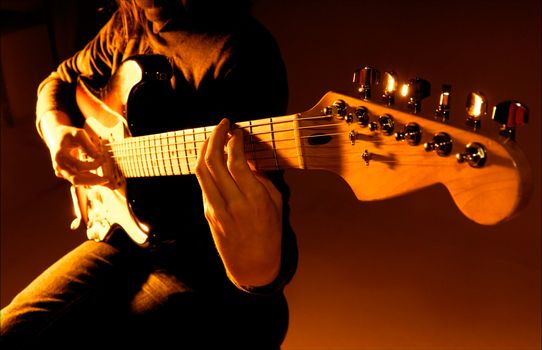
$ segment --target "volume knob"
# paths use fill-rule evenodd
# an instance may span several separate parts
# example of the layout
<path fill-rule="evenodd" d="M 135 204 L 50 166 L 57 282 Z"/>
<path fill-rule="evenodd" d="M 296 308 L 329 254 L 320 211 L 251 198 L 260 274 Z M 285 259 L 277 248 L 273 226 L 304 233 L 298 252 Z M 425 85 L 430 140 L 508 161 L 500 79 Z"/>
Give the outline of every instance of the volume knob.
<path fill-rule="evenodd" d="M 376 69 L 369 66 L 365 66 L 354 71 L 353 78 L 353 83 L 355 88 L 360 95 L 361 99 L 367 100 L 371 98 L 372 86 L 379 84 L 380 80 L 380 72 Z"/>

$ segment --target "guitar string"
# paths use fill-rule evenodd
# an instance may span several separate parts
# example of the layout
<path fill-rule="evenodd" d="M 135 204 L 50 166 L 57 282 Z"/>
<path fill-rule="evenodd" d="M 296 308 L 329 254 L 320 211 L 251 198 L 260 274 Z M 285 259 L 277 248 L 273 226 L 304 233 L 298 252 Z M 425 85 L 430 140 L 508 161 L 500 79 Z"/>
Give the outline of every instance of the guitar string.
<path fill-rule="evenodd" d="M 139 141 L 135 141 L 130 144 L 129 143 L 117 144 L 107 151 L 112 154 L 125 151 L 131 152 L 130 156 L 153 154 L 157 152 L 167 152 L 162 149 L 165 148 L 176 148 L 181 145 L 192 145 L 196 146 L 206 141 L 204 140 L 194 140 L 172 143 L 162 143 Z M 365 140 L 358 138 L 354 141 L 365 142 L 370 142 L 376 145 L 400 145 L 397 140 L 389 142 L 385 139 L 369 140 Z M 273 140 L 257 140 L 250 142 L 250 145 L 261 144 L 268 144 L 273 141 L 276 142 L 295 141 L 297 138 L 276 138 Z M 323 133 L 316 136 L 312 135 L 306 136 L 300 136 L 299 139 L 308 139 L 318 137 L 345 135 L 344 131 L 339 133 Z M 264 151 L 282 150 L 286 148 L 276 147 L 277 148 L 259 149 L 250 149 L 250 151 L 259 152 Z M 195 147 L 193 148 L 182 148 L 181 151 L 197 152 L 200 149 Z M 331 147 L 327 145 L 310 145 L 307 147 L 324 148 Z M 355 136 L 360 137 L 370 138 L 373 136 L 369 134 L 358 134 Z M 343 143 L 351 143 L 351 139 L 343 139 Z M 146 150 L 150 151 L 149 153 L 141 152 L 136 152 L 140 150 Z M 271 132 L 267 132 L 267 134 L 271 134 Z M 338 146 L 330 146 L 332 147 L 338 147 Z"/>
<path fill-rule="evenodd" d="M 134 177 L 147 177 L 175 175 L 181 175 L 194 174 L 193 170 L 196 166 L 196 162 L 191 162 L 189 167 L 185 167 L 177 166 L 171 167 L 155 165 L 146 168 L 146 171 L 141 171 L 141 169 L 129 169 L 120 168 L 126 178 Z M 379 160 L 371 159 L 368 165 L 361 159 L 357 161 L 336 162 L 335 165 L 339 168 L 345 164 L 354 164 L 370 166 L 372 164 L 377 163 L 381 163 L 392 166 L 394 165 L 418 167 L 433 167 L 434 163 L 422 162 L 403 162 L 395 160 Z M 293 168 L 299 168 L 294 166 L 281 166 L 277 167 L 276 165 L 261 165 L 256 167 L 256 170 L 261 171 L 269 171 Z M 448 164 L 439 164 L 439 167 L 455 167 L 457 163 L 450 163 Z M 316 166 L 313 166 L 309 169 L 327 169 L 329 166 L 325 168 Z M 275 164 L 274 158 L 268 158 L 269 163 Z M 288 158 L 296 158 L 294 157 L 285 157 Z"/>
<path fill-rule="evenodd" d="M 158 145 L 178 145 L 198 143 L 203 143 L 206 139 L 197 139 L 193 136 L 204 134 L 206 135 L 212 133 L 209 130 L 208 132 L 181 134 L 177 132 L 172 132 L 165 134 L 148 135 L 135 137 L 129 137 L 122 140 L 108 143 L 105 145 L 113 147 L 119 146 L 121 147 L 126 146 L 134 149 L 132 146 L 136 146 L 135 149 L 146 147 L 140 143 L 151 142 L 156 144 L 156 140 L 160 142 L 166 140 L 174 139 L 175 143 L 161 143 Z M 311 126 L 287 129 L 254 133 L 249 133 L 243 136 L 246 138 L 251 138 L 254 136 L 269 134 L 274 135 L 283 132 L 289 132 L 304 129 L 311 129 L 331 127 L 337 124 L 325 124 L 327 125 Z M 322 136 L 331 136 L 345 134 L 342 132 L 340 133 L 330 134 L 322 134 L 306 136 L 302 136 L 299 138 L 308 138 Z M 273 139 L 261 140 L 256 139 L 250 143 L 269 143 L 273 141 Z M 279 139 L 275 138 L 274 141 L 288 141 L 295 140 L 295 138 L 285 139 Z M 183 140 L 179 140 L 181 137 Z"/>
<path fill-rule="evenodd" d="M 171 158 L 159 158 L 151 159 L 151 162 L 145 166 L 145 172 L 139 163 L 133 164 L 125 164 L 121 162 L 118 165 L 125 174 L 126 177 L 136 177 L 147 176 L 152 172 L 151 176 L 172 175 L 193 174 L 192 169 L 195 169 L 197 162 L 194 160 L 186 163 L 180 162 L 173 165 L 172 160 L 185 160 L 185 157 L 175 157 Z M 358 152 L 349 152 L 350 155 L 354 154 L 359 160 L 348 159 L 348 158 L 338 160 L 335 155 L 330 155 L 324 156 L 320 155 L 314 156 L 309 156 L 305 158 L 306 160 L 314 158 L 319 159 L 336 160 L 336 162 L 331 162 L 330 165 L 335 165 L 339 167 L 345 164 L 361 164 L 366 163 Z M 434 162 L 406 162 L 399 160 L 395 160 L 377 159 L 380 158 L 386 158 L 386 156 L 376 154 L 371 156 L 370 163 L 380 163 L 405 166 L 433 166 Z M 274 156 L 264 158 L 257 159 L 261 162 L 267 161 L 275 165 L 271 166 L 263 164 L 256 166 L 257 170 L 275 170 L 287 168 L 297 168 L 287 164 L 284 166 L 276 166 Z M 297 159 L 297 156 L 287 156 L 279 158 L 283 162 L 288 159 Z M 456 166 L 456 162 L 448 164 L 439 164 L 439 166 Z M 410 155 L 410 157 L 422 157 L 421 153 L 420 155 Z M 171 161 L 171 165 L 167 165 L 167 161 Z M 132 176 L 135 171 L 136 176 Z M 319 167 L 311 167 L 316 169 Z M 144 174 L 139 176 L 136 174 Z"/>
<path fill-rule="evenodd" d="M 206 135 L 212 132 L 212 130 L 217 126 L 208 126 L 191 129 L 165 132 L 159 134 L 149 135 L 143 135 L 135 137 L 130 137 L 117 141 L 112 141 L 105 145 L 110 145 L 123 144 L 131 139 L 134 143 L 136 138 L 142 139 L 149 138 L 165 139 L 177 136 L 193 136 Z M 240 129 L 247 129 L 251 130 L 258 127 L 281 124 L 290 123 L 300 121 L 326 119 L 330 119 L 334 116 L 316 116 L 312 117 L 304 117 L 296 119 L 274 121 L 258 124 L 254 124 L 243 126 L 236 126 Z M 321 127 L 336 125 L 338 123 L 321 125 L 282 130 L 278 130 L 274 132 L 291 131 L 304 128 Z M 268 131 L 266 132 L 252 133 L 248 133 L 247 136 L 252 136 L 271 133 Z M 249 122 L 242 121 L 238 124 L 247 123 Z M 193 132 L 184 132 L 187 130 L 193 130 Z M 200 131 L 195 130 L 204 129 Z M 274 118 L 268 118 L 272 120 Z"/>

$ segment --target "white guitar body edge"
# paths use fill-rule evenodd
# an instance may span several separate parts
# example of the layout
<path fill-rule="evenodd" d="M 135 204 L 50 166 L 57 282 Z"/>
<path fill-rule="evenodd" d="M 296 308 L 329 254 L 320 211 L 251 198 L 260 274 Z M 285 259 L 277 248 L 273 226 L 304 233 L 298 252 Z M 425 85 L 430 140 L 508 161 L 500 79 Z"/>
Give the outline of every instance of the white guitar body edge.
<path fill-rule="evenodd" d="M 104 185 L 82 186 L 72 186 L 72 196 L 76 217 L 71 226 L 73 230 L 79 226 L 83 213 L 86 213 L 87 237 L 92 240 L 99 241 L 105 240 L 110 232 L 113 225 L 119 225 L 125 230 L 132 240 L 141 245 L 148 243 L 150 228 L 136 218 L 131 209 L 126 196 L 126 181 L 111 159 L 107 159 L 94 173 L 111 178 L 114 182 Z M 107 127 L 103 125 L 95 118 L 87 117 L 85 128 L 91 137 L 101 144 L 104 154 L 108 154 L 108 143 L 118 141 L 124 138 L 125 128 L 122 117 L 113 127 Z"/>

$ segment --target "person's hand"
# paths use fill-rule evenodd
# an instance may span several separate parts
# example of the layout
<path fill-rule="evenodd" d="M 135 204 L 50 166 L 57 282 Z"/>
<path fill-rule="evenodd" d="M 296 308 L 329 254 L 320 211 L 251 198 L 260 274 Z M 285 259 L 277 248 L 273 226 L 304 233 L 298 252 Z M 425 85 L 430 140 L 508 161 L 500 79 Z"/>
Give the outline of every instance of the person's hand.
<path fill-rule="evenodd" d="M 230 130 L 230 122 L 225 118 L 217 126 L 201 148 L 197 162 L 196 175 L 202 189 L 205 215 L 208 222 L 216 245 L 229 277 L 235 283 L 241 286 L 261 286 L 271 283 L 276 277 L 280 269 L 282 226 L 282 196 L 268 178 L 252 169 L 245 158 L 243 138 L 243 132 L 239 129 Z"/>
<path fill-rule="evenodd" d="M 103 162 L 104 158 L 99 149 L 91 140 L 87 132 L 83 129 L 69 125 L 70 121 L 68 116 L 65 113 L 57 111 L 46 112 L 40 123 L 42 135 L 49 149 L 53 168 L 56 176 L 67 180 L 74 185 L 91 185 L 106 184 L 109 180 L 90 171 L 97 169 Z"/>

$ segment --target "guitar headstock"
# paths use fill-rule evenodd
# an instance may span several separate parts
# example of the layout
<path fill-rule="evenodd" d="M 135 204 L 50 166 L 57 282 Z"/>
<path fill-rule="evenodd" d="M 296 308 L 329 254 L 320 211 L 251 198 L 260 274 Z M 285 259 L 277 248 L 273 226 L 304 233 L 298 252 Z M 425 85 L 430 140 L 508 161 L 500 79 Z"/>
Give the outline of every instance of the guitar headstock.
<path fill-rule="evenodd" d="M 297 121 L 299 130 L 300 150 L 303 155 L 303 167 L 307 169 L 323 169 L 332 171 L 344 178 L 359 199 L 365 201 L 380 200 L 405 194 L 439 183 L 446 186 L 459 209 L 470 219 L 480 224 L 493 225 L 511 218 L 527 203 L 532 191 L 531 171 L 528 162 L 515 141 L 515 127 L 527 122 L 528 108 L 517 101 L 506 101 L 496 104 L 492 111 L 492 119 L 498 123 L 500 128 L 491 134 L 491 126 L 483 121 L 488 109 L 488 101 L 482 92 L 473 92 L 468 96 L 463 122 L 449 119 L 451 86 L 443 84 L 438 105 L 429 113 L 422 114 L 422 100 L 430 95 L 430 82 L 420 78 L 411 79 L 400 88 L 395 73 L 386 73 L 382 89 L 378 90 L 380 74 L 373 67 L 364 67 L 354 73 L 354 84 L 360 98 L 329 91 L 312 109 L 298 115 Z"/>

